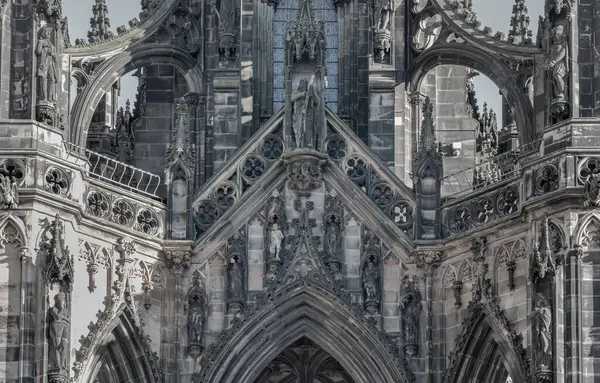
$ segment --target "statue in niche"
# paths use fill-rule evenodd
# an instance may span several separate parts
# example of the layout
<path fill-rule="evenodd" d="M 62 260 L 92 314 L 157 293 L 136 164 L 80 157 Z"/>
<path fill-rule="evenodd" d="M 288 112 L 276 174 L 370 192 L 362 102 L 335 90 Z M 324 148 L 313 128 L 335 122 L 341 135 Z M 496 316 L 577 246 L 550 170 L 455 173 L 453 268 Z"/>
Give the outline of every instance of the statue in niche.
<path fill-rule="evenodd" d="M 272 263 L 269 265 L 269 269 L 267 274 L 266 277 L 268 283 L 273 283 L 276 278 L 277 274 L 277 270 L 278 268 L 276 263 Z"/>
<path fill-rule="evenodd" d="M 15 209 L 19 201 L 19 196 L 18 192 L 17 183 L 13 177 L 5 176 L 0 174 L 0 205 L 6 209 Z"/>
<path fill-rule="evenodd" d="M 591 173 L 587 178 L 585 182 L 585 188 L 587 199 L 584 203 L 584 207 L 589 207 L 593 206 L 595 207 L 600 206 L 600 173 Z"/>
<path fill-rule="evenodd" d="M 320 93 L 317 76 L 314 73 L 309 80 L 305 78 L 301 79 L 297 90 L 293 91 L 291 98 L 293 104 L 292 125 L 297 148 L 313 148 L 314 137 L 318 123 L 318 108 L 320 104 Z"/>
<path fill-rule="evenodd" d="M 230 302 L 238 302 L 243 300 L 243 288 L 242 284 L 243 280 L 241 260 L 237 256 L 233 256 L 230 261 L 229 272 L 228 290 Z"/>
<path fill-rule="evenodd" d="M 538 293 L 533 312 L 531 317 L 533 329 L 533 341 L 535 354 L 542 367 L 549 367 L 552 360 L 551 356 L 552 348 L 552 315 L 550 306 L 547 299 L 543 295 Z"/>
<path fill-rule="evenodd" d="M 49 28 L 42 28 L 40 31 L 40 35 L 38 40 L 36 49 L 37 63 L 37 71 L 36 75 L 37 79 L 37 84 L 38 102 L 44 102 L 51 103 L 55 102 L 56 97 L 55 92 L 55 87 L 58 77 L 56 62 L 56 50 L 51 41 L 50 30 Z"/>
<path fill-rule="evenodd" d="M 54 306 L 49 309 L 48 314 L 48 345 L 49 371 L 55 373 L 61 373 L 68 374 L 69 366 L 68 366 L 69 344 L 69 333 L 68 329 L 70 323 L 68 311 L 66 304 L 66 294 L 61 292 L 54 297 L 55 302 Z"/>
<path fill-rule="evenodd" d="M 278 224 L 274 223 L 272 226 L 270 236 L 270 246 L 269 250 L 271 258 L 279 261 L 281 260 L 280 256 L 284 234 L 280 229 Z"/>
<path fill-rule="evenodd" d="M 203 308 L 199 305 L 190 306 L 187 322 L 188 330 L 188 340 L 190 344 L 194 343 L 197 344 L 202 343 L 203 329 L 204 319 L 204 312 Z"/>
<path fill-rule="evenodd" d="M 371 257 L 367 262 L 363 272 L 362 282 L 366 300 L 367 301 L 377 300 L 377 295 L 376 282 L 378 275 L 373 258 Z"/>
<path fill-rule="evenodd" d="M 544 69 L 551 72 L 553 83 L 554 102 L 561 102 L 565 100 L 565 77 L 568 71 L 567 62 L 568 46 L 567 37 L 563 25 L 556 25 L 552 30 L 552 39 L 549 56 L 543 66 Z"/>
<path fill-rule="evenodd" d="M 419 344 L 419 316 L 422 309 L 422 297 L 419 290 L 417 280 L 407 279 L 404 283 L 405 292 L 402 298 L 400 306 L 402 319 L 402 329 L 404 341 L 404 350 L 407 356 L 412 357 L 418 354 Z"/>
<path fill-rule="evenodd" d="M 339 246 L 341 242 L 340 224 L 338 221 L 337 217 L 332 215 L 329 218 L 327 223 L 325 227 L 325 235 L 327 247 L 328 252 L 330 256 L 337 257 L 338 253 Z"/>

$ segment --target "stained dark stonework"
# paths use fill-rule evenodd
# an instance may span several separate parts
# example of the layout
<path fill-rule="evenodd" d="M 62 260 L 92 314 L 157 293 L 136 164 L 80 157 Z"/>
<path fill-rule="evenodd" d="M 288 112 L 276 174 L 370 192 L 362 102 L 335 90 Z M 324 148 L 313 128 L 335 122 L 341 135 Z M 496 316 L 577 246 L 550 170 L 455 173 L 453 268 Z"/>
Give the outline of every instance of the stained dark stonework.
<path fill-rule="evenodd" d="M 0 382 L 127 382 L 278 383 L 292 381 L 327 383 L 593 382 L 600 377 L 598 285 L 600 278 L 600 166 L 597 94 L 598 5 L 589 1 L 548 1 L 537 39 L 532 39 L 525 1 L 516 0 L 508 39 L 480 26 L 470 1 L 265 0 L 219 1 L 180 0 L 176 8 L 145 0 L 137 20 L 111 31 L 104 0 L 97 1 L 89 40 L 70 40 L 60 1 L 0 1 L 0 351 Z M 473 72 L 491 78 L 503 95 L 502 111 L 492 111 L 474 95 Z M 139 78 L 137 93 L 130 101 L 119 97 L 120 77 L 129 72 Z"/>

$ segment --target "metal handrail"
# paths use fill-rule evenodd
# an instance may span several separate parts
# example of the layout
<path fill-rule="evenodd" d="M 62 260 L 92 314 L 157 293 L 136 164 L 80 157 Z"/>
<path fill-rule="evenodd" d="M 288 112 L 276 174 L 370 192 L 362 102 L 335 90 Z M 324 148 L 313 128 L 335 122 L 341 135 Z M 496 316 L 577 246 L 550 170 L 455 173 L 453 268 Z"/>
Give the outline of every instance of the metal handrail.
<path fill-rule="evenodd" d="M 160 198 L 157 193 L 158 189 L 161 184 L 161 176 L 154 174 L 143 170 L 101 154 L 63 140 L 68 156 L 76 154 L 80 157 L 84 157 L 89 164 L 89 168 L 85 170 L 86 175 L 125 189 L 148 196 L 152 198 Z"/>

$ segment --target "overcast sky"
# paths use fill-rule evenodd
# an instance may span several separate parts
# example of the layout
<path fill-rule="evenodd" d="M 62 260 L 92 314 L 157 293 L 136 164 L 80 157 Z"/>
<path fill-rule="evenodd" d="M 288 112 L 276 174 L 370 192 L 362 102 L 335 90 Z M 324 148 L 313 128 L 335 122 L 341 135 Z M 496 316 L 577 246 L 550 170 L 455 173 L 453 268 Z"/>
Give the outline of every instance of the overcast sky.
<path fill-rule="evenodd" d="M 474 9 L 483 25 L 491 27 L 495 31 L 509 32 L 510 20 L 514 0 L 473 0 Z M 77 38 L 87 38 L 94 0 L 63 0 L 64 11 L 69 20 L 69 29 L 72 42 Z M 116 32 L 116 28 L 122 25 L 128 25 L 128 21 L 134 17 L 138 17 L 140 6 L 140 0 L 107 0 L 108 7 L 112 30 Z M 497 87 L 488 79 L 484 76 L 478 76 L 475 81 L 478 98 L 481 106 L 485 101 L 500 114 L 501 102 Z M 531 28 L 534 33 L 534 38 L 537 31 L 538 16 L 543 13 L 543 0 L 527 0 L 530 15 L 532 23 Z M 123 102 L 127 98 L 134 98 L 137 83 L 132 77 L 126 76 L 122 82 L 121 98 Z"/>

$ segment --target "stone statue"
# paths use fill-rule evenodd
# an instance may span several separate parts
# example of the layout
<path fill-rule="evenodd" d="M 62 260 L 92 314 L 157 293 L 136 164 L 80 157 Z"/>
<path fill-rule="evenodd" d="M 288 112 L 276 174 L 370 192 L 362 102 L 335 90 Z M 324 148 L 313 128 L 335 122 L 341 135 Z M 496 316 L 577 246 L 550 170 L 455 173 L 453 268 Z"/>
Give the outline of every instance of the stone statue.
<path fill-rule="evenodd" d="M 551 363 L 552 341 L 552 315 L 550 306 L 547 300 L 542 294 L 538 294 L 534 309 L 531 318 L 533 330 L 533 342 L 535 354 L 539 362 L 545 367 L 549 367 L 549 363 Z"/>
<path fill-rule="evenodd" d="M 56 65 L 56 50 L 50 39 L 50 28 L 41 28 L 40 35 L 37 44 L 36 50 L 37 62 L 37 78 L 38 102 L 54 102 L 56 98 L 55 91 L 55 86 L 58 76 Z"/>
<path fill-rule="evenodd" d="M 366 300 L 376 300 L 377 298 L 376 279 L 377 281 L 377 271 L 373 259 L 369 259 L 363 272 L 362 282 Z"/>
<path fill-rule="evenodd" d="M 6 209 L 15 209 L 19 201 L 19 196 L 18 191 L 17 184 L 14 177 L 5 176 L 0 174 L 0 206 L 2 206 Z"/>
<path fill-rule="evenodd" d="M 533 326 L 534 336 L 534 345 L 536 353 L 541 360 L 546 363 L 549 362 L 548 358 L 551 354 L 552 340 L 551 330 L 552 318 L 552 313 L 548 301 L 542 294 L 538 294 L 534 309 L 531 317 Z"/>
<path fill-rule="evenodd" d="M 316 76 L 313 74 L 309 82 L 306 78 L 301 79 L 297 90 L 293 91 L 291 98 L 293 104 L 292 125 L 297 148 L 313 147 L 313 136 L 318 123 L 317 119 L 318 113 L 318 108 L 320 101 L 320 95 L 316 85 Z"/>
<path fill-rule="evenodd" d="M 66 294 L 61 292 L 54 297 L 55 302 L 54 306 L 49 309 L 48 314 L 48 346 L 49 372 L 68 374 L 69 366 L 68 367 L 69 344 L 69 325 L 70 323 L 68 311 L 66 305 Z"/>
<path fill-rule="evenodd" d="M 376 21 L 375 28 L 379 30 L 390 30 L 390 22 L 392 7 L 392 1 L 388 0 L 377 0 L 377 4 L 376 6 L 378 18 Z"/>
<path fill-rule="evenodd" d="M 217 8 L 219 9 L 215 8 L 216 14 L 219 21 L 219 28 L 221 32 L 229 32 L 235 30 L 236 14 L 237 9 L 234 2 L 227 0 L 220 0 Z"/>
<path fill-rule="evenodd" d="M 567 61 L 568 47 L 567 37 L 563 25 L 557 25 L 552 30 L 552 41 L 549 56 L 544 64 L 544 69 L 551 72 L 553 83 L 554 102 L 565 100 L 565 77 L 568 71 Z"/>
<path fill-rule="evenodd" d="M 242 280 L 243 282 L 241 262 L 235 257 L 232 257 L 230 262 L 231 264 L 229 268 L 229 300 L 232 301 L 238 300 L 242 300 L 243 295 Z"/>
<path fill-rule="evenodd" d="M 419 328 L 418 324 L 419 310 L 419 304 L 416 302 L 407 302 L 404 308 L 403 313 L 403 326 L 404 340 L 405 344 L 418 344 L 418 332 Z"/>
<path fill-rule="evenodd" d="M 330 222 L 328 222 L 325 228 L 325 232 L 327 247 L 327 249 L 332 256 L 337 256 L 340 240 L 339 228 L 334 217 Z"/>
<path fill-rule="evenodd" d="M 267 280 L 268 283 L 272 283 L 276 278 L 277 274 L 277 265 L 276 263 L 272 263 L 269 265 L 269 269 L 268 272 L 266 276 Z"/>
<path fill-rule="evenodd" d="M 281 251 L 282 243 L 284 236 L 283 232 L 279 229 L 279 225 L 275 223 L 272 226 L 270 236 L 270 246 L 269 253 L 270 251 L 270 256 L 276 260 L 281 260 L 280 255 Z"/>
<path fill-rule="evenodd" d="M 187 320 L 188 332 L 188 341 L 190 344 L 195 343 L 200 343 L 202 342 L 204 318 L 204 313 L 202 307 L 199 305 L 190 306 Z"/>
<path fill-rule="evenodd" d="M 595 206 L 600 206 L 600 173 L 593 173 L 588 176 L 585 182 L 585 188 L 587 200 L 584 202 L 584 206 L 587 207 Z"/>

